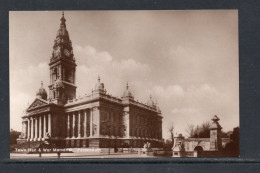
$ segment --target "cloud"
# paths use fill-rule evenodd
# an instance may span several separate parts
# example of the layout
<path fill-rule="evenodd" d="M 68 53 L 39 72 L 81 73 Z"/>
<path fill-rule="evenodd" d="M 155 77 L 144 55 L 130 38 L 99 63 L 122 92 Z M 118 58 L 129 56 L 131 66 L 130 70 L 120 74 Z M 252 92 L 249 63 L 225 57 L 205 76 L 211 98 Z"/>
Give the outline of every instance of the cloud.
<path fill-rule="evenodd" d="M 83 47 L 76 45 L 74 52 L 76 58 L 77 68 L 76 74 L 77 96 L 91 93 L 92 90 L 97 82 L 97 76 L 101 75 L 101 80 L 105 85 L 106 89 L 111 95 L 121 97 L 125 89 L 126 82 L 129 82 L 130 86 L 135 98 L 145 103 L 148 99 L 149 95 L 152 94 L 154 101 L 158 103 L 162 111 L 163 118 L 163 136 L 168 137 L 166 129 L 167 129 L 168 123 L 173 122 L 175 125 L 175 132 L 184 133 L 188 123 L 193 124 L 198 124 L 205 121 L 209 121 L 214 114 L 219 115 L 221 120 L 228 113 L 228 106 L 233 99 L 223 93 L 217 88 L 207 83 L 204 83 L 196 85 L 184 86 L 180 84 L 171 85 L 159 84 L 154 80 L 152 81 L 148 79 L 152 72 L 151 67 L 132 58 L 117 60 L 108 52 L 104 51 L 99 51 L 91 46 L 87 46 Z M 20 117 L 23 113 L 23 110 L 28 107 L 28 102 L 31 103 L 35 97 L 35 93 L 40 86 L 40 80 L 44 81 L 45 88 L 48 93 L 48 88 L 46 87 L 49 83 L 49 67 L 47 63 L 40 63 L 35 66 L 30 65 L 26 68 L 21 69 L 17 69 L 11 66 L 10 77 L 10 86 L 11 128 L 21 129 L 21 121 Z M 180 47 L 180 52 L 183 52 Z M 229 123 L 223 124 L 223 126 Z"/>
<path fill-rule="evenodd" d="M 153 87 L 153 89 L 152 93 L 153 93 L 158 96 L 167 98 L 176 97 L 183 97 L 185 93 L 184 92 L 183 88 L 179 85 L 172 85 L 165 87 L 161 86 L 157 86 Z"/>
<path fill-rule="evenodd" d="M 104 82 L 108 92 L 117 96 L 121 96 L 125 88 L 126 82 L 132 83 L 136 83 L 146 77 L 151 71 L 150 67 L 146 64 L 141 63 L 131 58 L 127 59 L 117 60 L 113 58 L 111 54 L 105 51 L 98 51 L 94 48 L 90 46 L 83 47 L 76 45 L 74 53 L 75 53 L 76 59 L 78 65 L 77 70 L 77 78 L 78 94 L 82 95 L 87 92 L 89 93 L 94 87 L 97 81 L 97 76 L 100 75 L 101 77 L 101 81 Z"/>
<path fill-rule="evenodd" d="M 187 124 L 192 124 L 196 125 L 206 121 L 211 121 L 212 115 L 217 114 L 221 119 L 227 116 L 227 106 L 232 99 L 230 98 L 214 87 L 208 84 L 201 84 L 196 86 L 195 85 L 186 87 L 179 85 L 169 85 L 167 86 L 157 85 L 151 88 L 149 92 L 153 93 L 154 97 L 157 99 L 163 113 L 161 114 L 164 116 L 163 125 L 166 129 L 169 123 L 174 123 L 176 132 L 185 134 Z M 164 130 L 164 136 L 168 137 L 167 136 L 167 131 Z"/>
<path fill-rule="evenodd" d="M 25 110 L 32 102 L 36 96 L 36 92 L 40 87 L 41 80 L 42 81 L 44 81 L 44 85 L 47 92 L 48 92 L 47 87 L 46 87 L 49 83 L 49 68 L 47 63 L 41 63 L 33 67 L 32 65 L 31 65 L 26 68 L 20 69 L 15 69 L 12 63 L 10 66 L 10 120 L 10 127 L 19 130 L 21 130 L 21 116 L 24 115 Z"/>
<path fill-rule="evenodd" d="M 83 64 L 87 64 L 89 66 L 94 66 L 98 64 L 103 64 L 108 63 L 112 61 L 112 57 L 108 52 L 104 51 L 99 52 L 94 48 L 90 46 L 80 47 L 82 46 L 76 45 L 75 46 L 74 51 L 76 58 L 77 64 L 79 65 Z"/>

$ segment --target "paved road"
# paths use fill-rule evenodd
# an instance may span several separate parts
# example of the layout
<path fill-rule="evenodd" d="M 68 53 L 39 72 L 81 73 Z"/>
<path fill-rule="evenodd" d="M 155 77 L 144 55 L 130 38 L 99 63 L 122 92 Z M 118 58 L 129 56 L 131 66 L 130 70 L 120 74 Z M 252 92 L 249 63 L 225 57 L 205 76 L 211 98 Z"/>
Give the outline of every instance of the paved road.
<path fill-rule="evenodd" d="M 89 153 L 84 153 L 80 152 L 82 153 L 61 153 L 61 158 L 143 158 L 152 157 L 150 156 L 141 155 L 137 154 L 121 153 L 111 153 L 110 155 L 107 153 Z M 11 153 L 10 156 L 11 159 L 26 159 L 39 158 L 39 154 L 29 154 L 15 153 Z M 47 154 L 42 154 L 42 159 L 47 158 L 57 158 L 57 154 L 55 153 L 49 153 Z"/>

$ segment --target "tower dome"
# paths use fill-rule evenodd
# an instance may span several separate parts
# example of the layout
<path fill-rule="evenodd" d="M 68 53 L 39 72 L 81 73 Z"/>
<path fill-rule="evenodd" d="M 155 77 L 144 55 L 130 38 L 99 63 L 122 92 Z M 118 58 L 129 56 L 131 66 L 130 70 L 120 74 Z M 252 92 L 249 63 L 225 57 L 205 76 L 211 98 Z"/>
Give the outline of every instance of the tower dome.
<path fill-rule="evenodd" d="M 95 86 L 95 91 L 98 92 L 105 92 L 105 90 L 104 83 L 100 82 L 100 78 L 98 75 L 98 81 Z"/>
<path fill-rule="evenodd" d="M 150 97 L 148 101 L 147 100 L 147 105 L 151 107 L 156 107 L 156 105 L 153 100 L 151 94 Z"/>
<path fill-rule="evenodd" d="M 69 35 L 67 30 L 66 27 L 66 20 L 64 16 L 64 12 L 62 12 L 62 16 L 60 20 L 61 21 L 59 31 L 58 29 L 56 37 L 60 37 L 64 36 L 68 38 L 69 40 Z"/>
<path fill-rule="evenodd" d="M 134 98 L 130 90 L 129 91 L 129 86 L 127 82 L 126 88 L 125 92 L 124 90 L 123 98 L 127 98 L 134 99 Z"/>
<path fill-rule="evenodd" d="M 36 96 L 41 99 L 47 100 L 47 93 L 43 86 L 43 82 L 41 82 L 41 86 L 36 93 Z"/>

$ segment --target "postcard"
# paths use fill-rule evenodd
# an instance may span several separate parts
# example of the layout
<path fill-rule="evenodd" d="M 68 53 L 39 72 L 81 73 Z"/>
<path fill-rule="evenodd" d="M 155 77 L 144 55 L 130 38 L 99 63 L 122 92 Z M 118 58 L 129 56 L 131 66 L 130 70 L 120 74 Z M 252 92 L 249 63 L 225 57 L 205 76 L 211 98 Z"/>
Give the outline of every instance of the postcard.
<path fill-rule="evenodd" d="M 9 11 L 10 112 L 10 159 L 24 159 L 33 158 L 119 158 L 202 157 L 239 157 L 239 61 L 238 30 L 238 10 L 143 10 L 115 11 Z"/>

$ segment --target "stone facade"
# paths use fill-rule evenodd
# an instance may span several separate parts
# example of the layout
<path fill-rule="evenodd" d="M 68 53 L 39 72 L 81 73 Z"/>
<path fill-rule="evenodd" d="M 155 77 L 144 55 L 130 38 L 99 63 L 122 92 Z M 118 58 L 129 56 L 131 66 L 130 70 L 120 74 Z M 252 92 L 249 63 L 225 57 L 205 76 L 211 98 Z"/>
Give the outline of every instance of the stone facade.
<path fill-rule="evenodd" d="M 160 109 L 153 101 L 151 96 L 146 105 L 135 100 L 127 84 L 126 88 L 123 94 L 122 98 L 113 97 L 106 92 L 105 86 L 99 78 L 92 93 L 78 98 L 76 98 L 76 87 L 75 83 L 76 71 L 76 65 L 72 46 L 66 26 L 66 20 L 63 13 L 61 20 L 61 24 L 54 42 L 53 51 L 49 64 L 50 68 L 50 73 L 49 98 L 47 98 L 47 94 L 42 84 L 36 95 L 37 97 L 26 111 L 26 114 L 22 116 L 22 136 L 17 140 L 21 142 L 32 141 L 43 141 L 49 139 L 59 147 L 68 147 L 72 148 L 79 147 L 93 147 L 97 148 L 120 147 L 126 147 L 141 148 L 145 142 L 150 142 L 153 147 L 162 147 L 162 117 Z"/>

